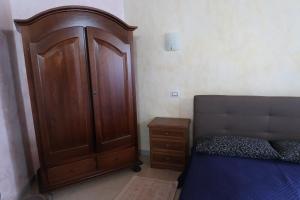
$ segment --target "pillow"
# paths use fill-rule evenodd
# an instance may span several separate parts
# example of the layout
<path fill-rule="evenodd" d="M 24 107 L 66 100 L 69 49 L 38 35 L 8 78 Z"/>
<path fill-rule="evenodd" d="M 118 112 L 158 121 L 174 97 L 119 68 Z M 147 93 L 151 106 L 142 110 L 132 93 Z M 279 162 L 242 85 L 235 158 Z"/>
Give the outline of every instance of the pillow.
<path fill-rule="evenodd" d="M 267 140 L 237 136 L 212 136 L 208 137 L 205 137 L 199 140 L 196 146 L 196 151 L 213 155 L 229 156 L 236 157 L 243 157 L 259 159 L 279 159 L 280 156 Z"/>
<path fill-rule="evenodd" d="M 281 160 L 292 162 L 300 163 L 300 141 L 284 140 L 280 141 L 275 141 L 271 142 L 271 144 L 280 155 L 281 156 Z"/>

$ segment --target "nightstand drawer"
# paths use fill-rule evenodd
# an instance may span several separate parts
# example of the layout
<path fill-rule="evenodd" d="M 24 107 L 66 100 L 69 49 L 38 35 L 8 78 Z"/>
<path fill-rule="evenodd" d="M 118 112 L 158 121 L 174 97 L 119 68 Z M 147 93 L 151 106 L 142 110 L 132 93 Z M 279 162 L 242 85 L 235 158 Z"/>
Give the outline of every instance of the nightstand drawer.
<path fill-rule="evenodd" d="M 174 154 L 174 155 L 162 153 L 154 152 L 156 153 L 152 153 L 151 158 L 152 156 L 152 161 L 155 162 L 166 163 L 170 164 L 183 165 L 185 164 L 185 157 L 184 155 L 180 155 Z"/>
<path fill-rule="evenodd" d="M 169 137 L 184 138 L 185 134 L 184 131 L 180 131 L 168 130 L 151 130 L 151 133 L 153 137 Z"/>
<path fill-rule="evenodd" d="M 161 139 L 152 138 L 151 141 L 151 147 L 153 150 L 154 151 L 164 150 L 168 150 L 184 152 L 185 148 L 185 143 L 180 141 L 173 141 Z"/>

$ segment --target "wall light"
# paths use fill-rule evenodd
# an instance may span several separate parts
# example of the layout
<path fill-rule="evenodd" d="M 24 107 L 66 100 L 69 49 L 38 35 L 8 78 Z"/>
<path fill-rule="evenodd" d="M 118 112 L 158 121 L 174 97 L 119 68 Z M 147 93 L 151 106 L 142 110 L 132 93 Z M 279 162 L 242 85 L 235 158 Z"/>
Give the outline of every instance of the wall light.
<path fill-rule="evenodd" d="M 167 51 L 176 51 L 180 50 L 181 44 L 180 40 L 180 36 L 178 32 L 172 32 L 170 33 L 166 33 L 165 36 L 165 46 Z"/>

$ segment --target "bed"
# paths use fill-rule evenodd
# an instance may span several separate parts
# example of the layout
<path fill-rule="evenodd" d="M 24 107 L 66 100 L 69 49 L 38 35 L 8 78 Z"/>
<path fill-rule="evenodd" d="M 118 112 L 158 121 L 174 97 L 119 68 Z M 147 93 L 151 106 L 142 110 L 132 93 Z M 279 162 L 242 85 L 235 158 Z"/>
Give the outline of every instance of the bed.
<path fill-rule="evenodd" d="M 289 163 L 277 160 L 262 160 L 246 158 L 219 156 L 214 156 L 198 153 L 193 150 L 190 163 L 185 173 L 184 182 L 180 198 L 182 200 L 216 200 L 220 199 L 225 200 L 296 200 L 300 199 L 300 164 Z M 246 96 L 229 96 L 202 95 L 194 97 L 194 145 L 199 137 L 215 135 L 231 135 L 260 138 L 271 140 L 290 139 L 300 139 L 300 98 L 294 97 L 268 97 Z"/>

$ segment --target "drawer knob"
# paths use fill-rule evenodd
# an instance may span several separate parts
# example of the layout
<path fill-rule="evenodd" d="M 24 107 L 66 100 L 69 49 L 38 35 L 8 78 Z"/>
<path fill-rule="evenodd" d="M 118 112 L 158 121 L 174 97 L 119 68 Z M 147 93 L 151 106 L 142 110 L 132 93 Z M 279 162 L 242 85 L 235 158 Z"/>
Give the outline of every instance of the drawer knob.
<path fill-rule="evenodd" d="M 168 157 L 164 158 L 168 161 L 170 160 L 170 157 Z"/>
<path fill-rule="evenodd" d="M 164 145 L 167 147 L 165 148 L 169 148 L 170 145 L 168 144 Z"/>
<path fill-rule="evenodd" d="M 167 132 L 165 132 L 165 135 L 169 135 L 169 133 Z"/>

